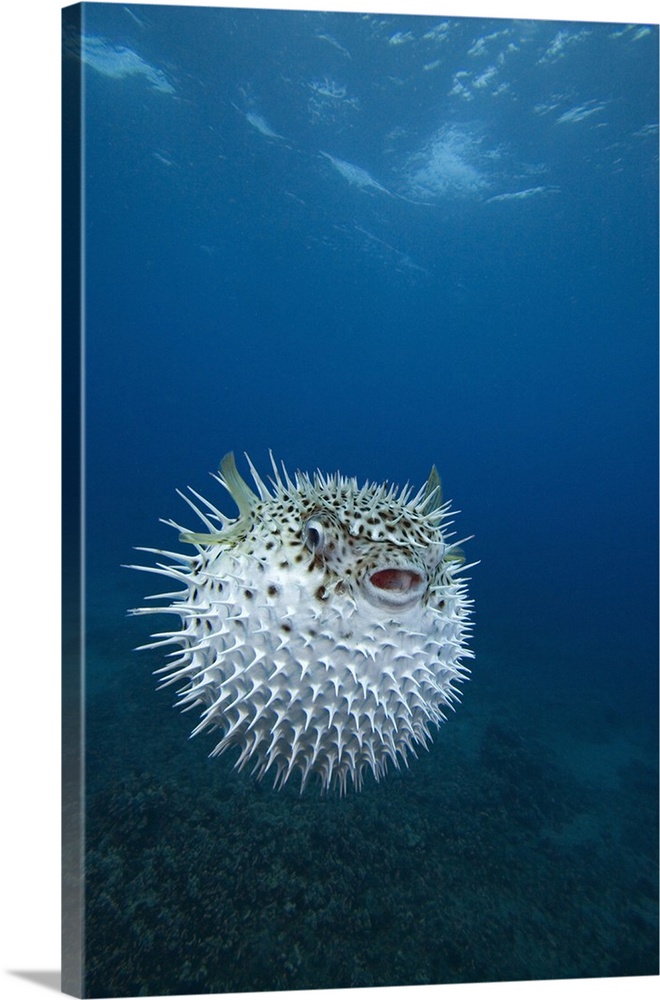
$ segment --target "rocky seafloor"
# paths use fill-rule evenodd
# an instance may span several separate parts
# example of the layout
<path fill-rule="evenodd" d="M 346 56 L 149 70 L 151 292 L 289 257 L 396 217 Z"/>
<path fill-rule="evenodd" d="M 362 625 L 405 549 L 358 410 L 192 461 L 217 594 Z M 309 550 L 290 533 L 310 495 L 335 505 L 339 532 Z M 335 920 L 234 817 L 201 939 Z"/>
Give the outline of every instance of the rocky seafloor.
<path fill-rule="evenodd" d="M 538 705 L 523 693 L 511 700 L 496 660 L 481 655 L 478 676 L 467 686 L 464 703 L 411 766 L 344 798 L 321 794 L 312 784 L 301 797 L 293 782 L 280 793 L 233 770 L 231 757 L 208 759 L 213 737 L 187 738 L 194 721 L 169 709 L 173 691 L 157 693 L 144 660 L 113 671 L 112 660 L 120 655 L 120 642 L 101 628 L 95 637 L 107 660 L 104 684 L 89 692 L 86 880 L 85 993 L 93 997 L 648 975 L 658 973 L 657 876 L 657 773 L 654 731 L 634 724 L 622 708 L 595 700 Z"/>

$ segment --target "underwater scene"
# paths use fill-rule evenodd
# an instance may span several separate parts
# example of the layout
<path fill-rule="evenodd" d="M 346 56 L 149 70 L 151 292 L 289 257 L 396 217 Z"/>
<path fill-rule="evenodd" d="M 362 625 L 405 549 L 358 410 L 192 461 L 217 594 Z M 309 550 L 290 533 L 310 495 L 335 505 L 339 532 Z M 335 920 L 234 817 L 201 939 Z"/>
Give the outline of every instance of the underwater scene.
<path fill-rule="evenodd" d="M 658 27 L 649 25 L 86 3 L 64 23 L 64 95 L 82 78 L 84 294 L 85 718 L 84 992 L 89 998 L 657 975 L 658 971 L 658 449 Z"/>

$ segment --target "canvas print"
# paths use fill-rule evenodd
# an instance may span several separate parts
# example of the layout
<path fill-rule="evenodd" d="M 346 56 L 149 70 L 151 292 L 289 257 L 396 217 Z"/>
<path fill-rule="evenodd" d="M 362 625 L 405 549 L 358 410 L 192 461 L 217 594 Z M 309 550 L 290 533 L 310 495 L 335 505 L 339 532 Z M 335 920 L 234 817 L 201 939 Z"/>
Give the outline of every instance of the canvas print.
<path fill-rule="evenodd" d="M 388 14 L 83 3 L 63 11 L 64 235 L 64 990 L 83 998 L 657 975 L 658 970 L 657 569 L 658 26 Z"/>

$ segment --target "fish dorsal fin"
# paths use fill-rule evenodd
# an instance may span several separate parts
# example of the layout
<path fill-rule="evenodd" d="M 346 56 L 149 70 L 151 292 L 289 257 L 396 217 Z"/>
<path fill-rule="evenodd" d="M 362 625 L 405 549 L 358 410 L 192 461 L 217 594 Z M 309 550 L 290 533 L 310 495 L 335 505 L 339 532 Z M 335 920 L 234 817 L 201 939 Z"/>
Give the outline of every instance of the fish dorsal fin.
<path fill-rule="evenodd" d="M 234 452 L 230 452 L 224 456 L 220 464 L 220 474 L 223 482 L 236 504 L 239 510 L 240 519 L 245 518 L 259 501 L 258 497 L 241 476 L 236 467 Z"/>
<path fill-rule="evenodd" d="M 429 514 L 438 509 L 442 506 L 442 492 L 441 481 L 435 463 L 432 468 L 425 487 L 422 502 L 422 507 L 425 513 Z"/>

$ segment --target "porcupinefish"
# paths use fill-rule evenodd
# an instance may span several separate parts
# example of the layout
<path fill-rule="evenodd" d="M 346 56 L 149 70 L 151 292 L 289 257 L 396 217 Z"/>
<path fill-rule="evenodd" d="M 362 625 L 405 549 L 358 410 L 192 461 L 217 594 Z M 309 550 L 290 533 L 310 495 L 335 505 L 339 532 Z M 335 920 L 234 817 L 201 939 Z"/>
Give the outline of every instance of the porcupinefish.
<path fill-rule="evenodd" d="M 449 504 L 443 503 L 435 466 L 425 486 L 413 497 L 411 489 L 364 483 L 339 475 L 296 473 L 293 479 L 272 458 L 273 474 L 267 485 L 247 458 L 256 492 L 240 476 L 232 453 L 223 458 L 217 478 L 238 506 L 238 516 L 230 519 L 191 488 L 200 506 L 180 492 L 209 530 L 198 534 L 167 520 L 196 551 L 192 556 L 156 549 L 139 549 L 173 561 L 135 568 L 166 575 L 184 589 L 147 599 L 171 599 L 169 604 L 135 609 L 133 614 L 172 613 L 181 619 L 179 630 L 156 633 L 143 650 L 174 644 L 173 661 L 160 670 L 164 684 L 183 684 L 177 696 L 183 709 L 200 709 L 202 719 L 192 733 L 218 729 L 222 735 L 211 755 L 236 747 L 238 770 L 250 763 L 257 779 L 270 772 L 278 789 L 297 773 L 302 791 L 312 777 L 320 778 L 321 788 L 346 792 L 348 779 L 360 790 L 366 771 L 381 779 L 390 763 L 398 768 L 431 740 L 430 726 L 439 726 L 458 699 L 458 685 L 470 672 L 461 661 L 472 656 L 467 647 L 470 609 L 460 543 L 448 541 Z"/>

